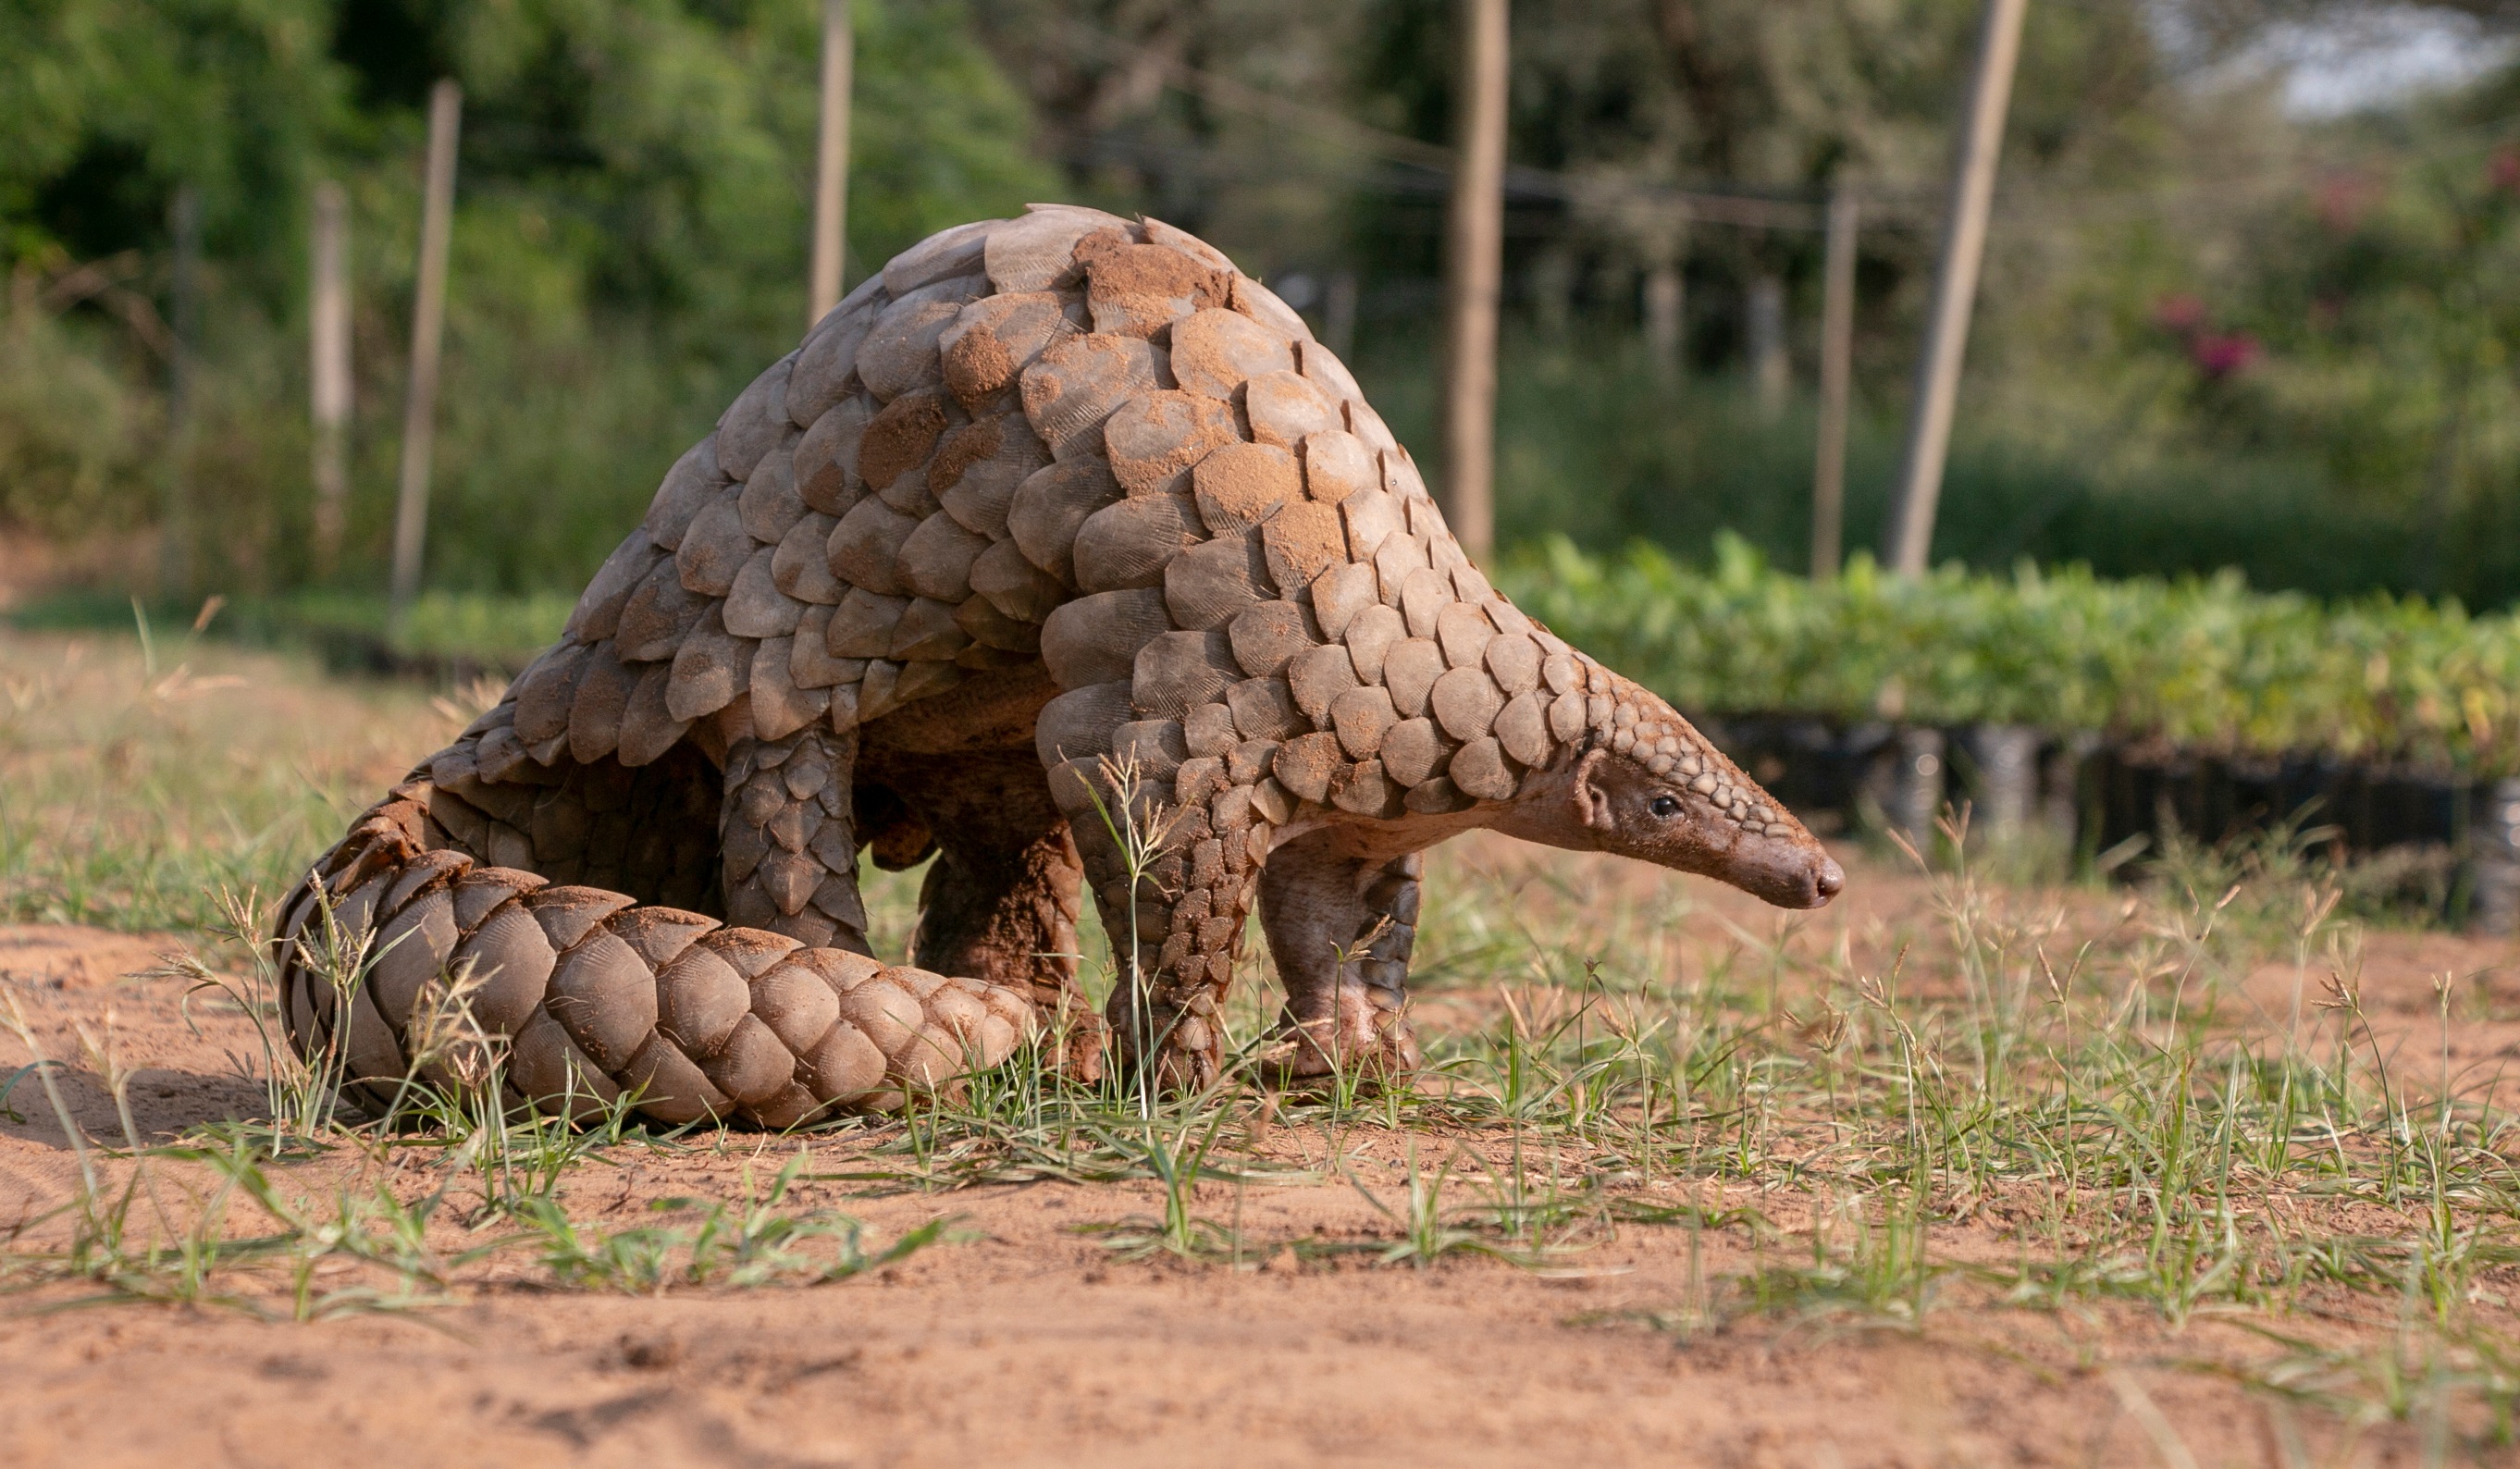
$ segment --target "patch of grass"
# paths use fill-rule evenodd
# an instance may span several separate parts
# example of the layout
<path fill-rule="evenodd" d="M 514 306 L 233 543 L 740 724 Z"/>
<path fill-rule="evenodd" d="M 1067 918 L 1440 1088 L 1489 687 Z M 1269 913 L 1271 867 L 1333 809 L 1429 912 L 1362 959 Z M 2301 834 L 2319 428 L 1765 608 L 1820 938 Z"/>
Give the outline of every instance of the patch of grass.
<path fill-rule="evenodd" d="M 0 920 L 84 923 L 132 931 L 208 931 L 227 921 L 219 892 L 284 892 L 306 862 L 443 734 L 450 735 L 482 707 L 480 690 L 430 695 L 408 688 L 346 686 L 317 681 L 303 663 L 221 647 L 181 628 L 81 637 L 0 635 Z"/>
<path fill-rule="evenodd" d="M 1623 899 L 1519 868 L 1490 872 L 1455 864 L 1420 934 L 1447 1023 L 1426 1036 L 1431 1070 L 1413 1091 L 1262 1096 L 1241 1084 L 1158 1104 L 1162 1139 L 1198 1139 L 1188 1166 L 1108 1126 L 1132 1100 L 1066 1088 L 977 1089 L 912 1121 L 906 1180 L 942 1188 L 1018 1177 L 1160 1182 L 1166 1213 L 1112 1233 L 1129 1251 L 1243 1266 L 1290 1246 L 1301 1259 L 1355 1254 L 1422 1267 L 1473 1253 L 1539 1267 L 1631 1227 L 1680 1227 L 1728 1262 L 1645 1319 L 1686 1336 L 1755 1317 L 1924 1329 L 1956 1309 L 2075 1313 L 2132 1304 L 2175 1330 L 2193 1320 L 2353 1321 L 2384 1310 L 2390 1331 L 2226 1369 L 2259 1380 L 2363 1384 L 2355 1411 L 2390 1418 L 2455 1409 L 2467 1440 L 2507 1440 L 2511 1397 L 2501 1377 L 2520 1276 L 2520 1138 L 2492 1075 L 2457 1059 L 2460 1015 L 2487 1002 L 2472 983 L 2446 976 L 2418 1005 L 2366 998 L 2362 928 L 2340 913 L 2339 875 L 2277 835 L 2250 847 L 2167 853 L 2133 893 L 2022 890 L 1991 881 L 1956 821 L 1942 835 L 1956 862 L 1923 877 L 1926 908 L 1867 946 L 1882 962 L 1811 942 L 1799 917 L 1706 944 L 1714 913 Z M 1293 1151 L 1317 1179 L 1370 1154 L 1407 1169 L 1401 1199 L 1365 1190 L 1385 1226 L 1372 1241 L 1256 1241 L 1199 1203 L 1193 1172 L 1238 1191 Z M 1247 1039 L 1266 1009 L 1234 1005 Z M 1486 1194 L 1474 1205 L 1453 1197 L 1471 1179 Z"/>
<path fill-rule="evenodd" d="M 827 1284 L 880 1269 L 951 1236 L 942 1217 L 871 1249 L 860 1222 L 828 1209 L 793 1209 L 788 1196 L 813 1161 L 801 1148 L 759 1189 L 746 1167 L 740 1200 L 671 1197 L 650 1207 L 674 1222 L 608 1229 L 572 1216 L 562 1186 L 620 1147 L 673 1145 L 632 1125 L 634 1095 L 572 1123 L 502 1104 L 505 1045 L 475 1023 L 468 1001 L 478 984 L 469 972 L 444 974 L 416 1001 L 410 1068 L 382 1113 L 363 1120 L 342 1106 L 346 1068 L 338 1052 L 302 1059 L 281 1039 L 277 977 L 255 901 L 220 894 L 229 942 L 251 957 L 242 976 L 227 977 L 189 954 L 147 976 L 217 995 L 251 1018 L 268 1111 L 260 1120 L 204 1124 L 176 1145 L 146 1145 L 127 1101 L 131 1071 L 118 1053 L 110 1013 L 101 1033 L 78 1026 L 86 1070 L 102 1080 L 119 1123 L 123 1147 L 103 1151 L 80 1126 L 14 987 L 0 985 L 0 1023 L 34 1059 L 14 1078 L 36 1080 L 80 1171 L 71 1198 L 49 1216 L 19 1223 L 0 1243 L 0 1288 L 95 1287 L 88 1295 L 52 1294 L 36 1310 L 117 1303 L 217 1307 L 300 1320 L 446 1304 L 504 1256 L 526 1254 L 560 1286 L 653 1293 L 672 1288 Z M 309 962 L 345 1007 L 364 986 L 377 956 L 327 923 Z M 292 1191 L 289 1169 L 310 1163 L 345 1165 L 350 1179 L 312 1198 Z M 240 1233 L 233 1215 L 241 1200 L 261 1216 Z"/>
<path fill-rule="evenodd" d="M 1499 1236 L 1530 1233 L 1531 1216 L 1525 1207 L 1492 1208 L 1469 1213 L 1446 1208 L 1442 1198 L 1457 1160 L 1449 1158 L 1431 1171 L 1421 1170 L 1413 1140 L 1406 1150 L 1406 1192 L 1401 1208 L 1393 1209 L 1351 1174 L 1347 1180 L 1397 1231 L 1378 1253 L 1379 1264 L 1427 1268 L 1451 1255 L 1478 1255 L 1531 1268 L 1547 1264 L 1553 1253 L 1542 1247 L 1516 1245 Z"/>
<path fill-rule="evenodd" d="M 574 593 L 556 591 L 510 595 L 431 589 L 416 597 L 398 627 L 389 629 L 386 601 L 380 595 L 307 588 L 288 595 L 215 599 L 217 611 L 201 631 L 212 642 L 241 648 L 316 654 L 335 667 L 362 670 L 382 662 L 518 671 L 559 636 L 575 601 Z M 4 621 L 27 632 L 109 634 L 132 630 L 136 605 L 128 595 L 81 590 L 41 598 L 9 609 Z M 160 627 L 177 627 L 198 615 L 196 607 L 161 602 L 138 606 L 138 614 Z"/>
<path fill-rule="evenodd" d="M 799 1150 L 761 1190 L 746 1168 L 740 1202 L 710 1201 L 679 1197 L 654 1201 L 651 1212 L 686 1222 L 608 1230 L 590 1229 L 574 1222 L 549 1195 L 518 1199 L 512 1211 L 526 1230 L 522 1240 L 561 1284 L 640 1294 L 657 1294 L 670 1285 L 745 1287 L 825 1284 L 878 1269 L 951 1237 L 951 1219 L 939 1218 L 903 1234 L 880 1250 L 868 1250 L 860 1221 L 827 1210 L 789 1211 L 783 1208 L 793 1185 L 811 1165 L 811 1153 Z"/>
<path fill-rule="evenodd" d="M 1752 912 L 1646 874 L 1474 846 L 1438 853 L 1420 924 L 1418 1020 L 1429 1068 L 1410 1086 L 1274 1092 L 1259 1085 L 1278 1000 L 1259 944 L 1218 1016 L 1228 1061 L 1218 1085 L 1194 1095 L 1147 1090 L 1128 1072 L 1080 1086 L 1020 1055 L 891 1119 L 848 1120 L 812 1130 L 812 1162 L 760 1163 L 769 1180 L 609 1224 L 574 1204 L 572 1191 L 638 1151 L 699 1147 L 614 1110 L 569 1129 L 479 1103 L 502 1057 L 462 1029 L 462 975 L 440 995 L 452 1027 L 385 1128 L 332 1111 L 337 1075 L 279 1046 L 249 912 L 122 879 L 92 889 L 105 918 L 198 924 L 212 946 L 172 979 L 200 987 L 194 1002 L 260 1016 L 265 1114 L 159 1148 L 80 1146 L 85 1186 L 69 1214 L 23 1227 L 0 1263 L 12 1285 L 86 1283 L 81 1299 L 224 1301 L 293 1316 L 422 1305 L 494 1278 L 636 1292 L 810 1281 L 880 1267 L 888 1253 L 798 1194 L 806 1186 L 933 1194 L 1016 1181 L 1151 1185 L 1152 1206 L 1097 1229 L 1118 1255 L 1242 1269 L 1276 1258 L 1427 1269 L 1578 1269 L 1637 1231 L 1678 1231 L 1692 1263 L 1687 1285 L 1621 1315 L 1688 1338 L 1769 1322 L 1948 1333 L 1968 1313 L 2150 1317 L 2197 1368 L 2373 1422 L 2448 1423 L 2452 1447 L 2508 1441 L 2520 1326 L 2520 1138 L 2483 1025 L 2510 1019 L 2507 998 L 2476 975 L 2408 980 L 2407 935 L 2371 936 L 2305 832 L 2219 848 L 2167 843 L 2135 886 L 2105 891 L 2017 886 L 1952 823 L 1907 902 L 1860 922 Z M 269 660 L 188 671 L 270 681 L 233 706 L 159 697 L 148 686 L 207 652 L 0 639 L 0 669 L 45 684 L 7 730 L 10 814 L 124 864 L 160 829 L 220 850 L 231 772 L 268 772 L 330 741 L 339 801 L 301 788 L 298 834 L 235 866 L 282 879 L 384 782 L 460 716 L 395 690 L 318 686 Z M 1245 1222 L 1252 1191 L 1346 1180 L 1366 1222 L 1342 1234 L 1278 1240 Z M 70 860 L 22 838 L 0 869 L 14 913 L 57 912 Z M 68 757 L 73 732 L 129 719 L 149 779 L 96 779 Z M 872 875 L 868 902 L 878 946 L 897 953 L 915 913 L 917 872 Z M 0 1104 L 23 1115 L 63 1078 L 45 1066 L 0 1078 Z M 1087 979 L 1104 994 L 1123 981 L 1111 949 L 1088 921 Z M 2187 1349 L 2214 1324 L 2244 1323 L 2260 1351 Z M 326 959 L 347 995 L 369 957 L 340 950 Z M 113 1084 L 110 1034 L 99 1030 L 84 1068 Z M 220 867 L 188 857 L 184 881 L 211 884 Z"/>

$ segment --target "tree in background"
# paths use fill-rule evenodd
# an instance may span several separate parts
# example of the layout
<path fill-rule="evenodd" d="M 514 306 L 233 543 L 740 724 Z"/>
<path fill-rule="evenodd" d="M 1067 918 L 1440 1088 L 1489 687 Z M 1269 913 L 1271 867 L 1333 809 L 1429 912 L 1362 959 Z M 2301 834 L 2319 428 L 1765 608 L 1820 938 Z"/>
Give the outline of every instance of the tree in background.
<path fill-rule="evenodd" d="M 803 279 L 819 12 L 791 0 L 427 5 L 415 0 L 204 0 L 177 5 L 51 0 L 0 14 L 0 261 L 15 281 L 0 347 L 0 514 L 58 533 L 138 525 L 152 509 L 157 333 L 110 310 L 112 289 L 151 306 L 165 292 L 167 199 L 188 182 L 205 206 L 204 401 L 190 472 L 213 563 L 244 588 L 283 586 L 303 573 L 302 328 L 306 193 L 318 177 L 344 178 L 353 200 L 360 400 L 373 406 L 398 397 L 417 228 L 416 166 L 427 88 L 440 74 L 460 77 L 467 93 L 431 573 L 438 583 L 520 590 L 582 578 L 644 503 L 664 467 L 759 365 L 791 344 Z M 948 0 L 861 0 L 851 258 L 856 273 L 943 225 L 1055 191 L 1032 153 L 1030 112 Z M 350 575 L 371 575 L 382 552 L 391 416 L 370 411 L 359 439 Z M 92 427 L 64 441 L 66 394 Z"/>
<path fill-rule="evenodd" d="M 361 419 L 348 583 L 372 576 L 380 555 L 414 244 L 421 97 L 440 73 L 462 78 L 468 98 L 430 578 L 443 587 L 568 587 L 600 557 L 676 451 L 794 331 L 812 169 L 816 7 L 810 1 L 22 0 L 0 12 L 0 517 L 59 537 L 146 527 L 158 493 L 169 197 L 189 182 L 205 205 L 203 385 L 187 471 L 221 586 L 284 589 L 305 576 L 302 296 L 306 191 L 318 177 L 342 179 L 354 202 Z M 2501 601 L 2520 591 L 2520 448 L 2507 444 L 2511 186 L 2498 175 L 2512 81 L 2343 122 L 2288 117 L 2272 84 L 2228 70 L 2270 28 L 2339 11 L 2333 0 L 2081 0 L 2032 14 L 1937 553 L 1990 564 L 2085 559 L 2106 573 L 2241 565 L 2258 582 L 2338 593 L 2391 585 Z M 1695 556 L 1728 528 L 1786 557 L 1804 539 L 1811 426 L 1798 395 L 1753 413 L 1752 370 L 1810 361 L 1820 249 L 1815 232 L 1742 233 L 1670 208 L 1682 187 L 1807 200 L 1839 183 L 1865 195 L 1849 524 L 1869 528 L 1890 466 L 1975 6 L 1967 0 L 1519 0 L 1511 158 L 1536 175 L 1510 187 L 1500 512 L 1507 540 L 1561 529 L 1598 546 L 1641 535 Z M 1395 426 L 1431 450 L 1434 284 L 1444 177 L 1425 148 L 1450 142 L 1451 4 L 1432 0 L 858 0 L 859 84 L 851 211 L 853 274 L 933 227 L 1054 196 L 1151 213 L 1210 237 L 1265 278 L 1362 281 L 1355 364 Z"/>

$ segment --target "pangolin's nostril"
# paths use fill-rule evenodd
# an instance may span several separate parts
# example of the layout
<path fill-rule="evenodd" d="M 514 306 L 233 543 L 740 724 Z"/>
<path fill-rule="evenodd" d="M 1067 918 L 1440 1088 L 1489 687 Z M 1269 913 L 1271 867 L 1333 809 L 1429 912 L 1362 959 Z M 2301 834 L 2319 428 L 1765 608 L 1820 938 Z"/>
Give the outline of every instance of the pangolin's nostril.
<path fill-rule="evenodd" d="M 1814 875 L 1815 887 L 1818 895 L 1823 902 L 1832 899 L 1843 890 L 1845 879 L 1843 869 L 1834 860 L 1823 857 Z"/>

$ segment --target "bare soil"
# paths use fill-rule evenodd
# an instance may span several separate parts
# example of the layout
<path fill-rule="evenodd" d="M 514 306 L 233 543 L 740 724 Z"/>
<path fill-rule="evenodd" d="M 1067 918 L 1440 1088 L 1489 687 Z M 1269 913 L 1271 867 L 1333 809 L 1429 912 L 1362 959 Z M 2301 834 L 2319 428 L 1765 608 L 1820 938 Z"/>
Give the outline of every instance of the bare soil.
<path fill-rule="evenodd" d="M 2035 1311 L 1961 1301 L 1913 1327 L 1750 1315 L 1698 1332 L 1668 1324 L 1696 1282 L 1753 1263 L 1745 1233 L 1630 1224 L 1549 1271 L 1462 1254 L 1423 1269 L 1378 1266 L 1368 1253 L 1302 1260 L 1284 1241 L 1388 1238 L 1394 1226 L 1364 1195 L 1400 1207 L 1411 1137 L 1367 1138 L 1352 1181 L 1201 1190 L 1201 1212 L 1233 1217 L 1262 1255 L 1253 1269 L 1121 1258 L 1087 1227 L 1158 1214 L 1154 1185 L 1039 1183 L 922 1193 L 832 1180 L 804 1185 L 794 1203 L 843 1208 L 882 1239 L 950 1214 L 968 1233 L 868 1277 L 813 1288 L 678 1290 L 651 1298 L 549 1289 L 523 1269 L 442 1309 L 296 1324 L 222 1310 L 115 1305 L 61 1311 L 82 1293 L 64 1286 L 0 1297 L 0 1438 L 12 1464 L 581 1463 L 801 1465 L 1460 1463 L 1792 1465 L 2419 1463 L 2429 1461 L 2420 1425 L 2355 1426 L 2236 1384 L 2219 1369 L 2269 1356 L 2266 1338 L 2209 1312 L 2175 1329 L 2136 1305 Z M 0 927 L 0 965 L 50 1053 L 68 1057 L 111 1014 L 140 1130 L 158 1137 L 261 1106 L 250 1029 L 233 1008 L 185 1004 L 173 982 L 134 977 L 170 944 L 68 926 Z M 1786 925 L 1752 904 L 1691 888 L 1710 947 L 1766 942 L 1877 964 L 1915 940 L 1922 882 L 1867 867 L 1839 908 Z M 571 1214 L 626 1225 L 659 1198 L 731 1195 L 794 1153 L 794 1140 L 732 1134 L 678 1153 L 623 1149 L 568 1185 Z M 2437 934 L 2377 933 L 2362 955 L 2363 1002 L 2410 1067 L 2441 1065 L 2431 976 L 2486 973 L 2482 992 L 2509 994 L 2505 946 Z M 70 1198 L 77 1165 L 30 1082 L 6 1100 L 24 1121 L 0 1120 L 0 1232 Z M 2520 1053 L 2507 1003 L 2459 1017 L 2449 1064 L 2469 1081 Z M 2016 1247 L 2002 1220 L 1987 1215 L 1936 1227 L 1937 1254 L 2002 1259 Z M 111 1101 L 91 1071 L 65 1084 L 78 1121 L 95 1136 L 116 1135 Z M 1558 874 L 1591 892 L 1641 884 L 1669 899 L 1674 878 L 1578 863 Z M 2369 1338 L 2367 1319 L 2295 1319 L 2284 1327 L 2310 1338 Z M 2296 976 L 2276 965 L 2248 987 L 2273 1014 L 2289 1003 Z M 1503 843 L 1467 842 L 1442 863 L 1524 862 Z M 2116 921 L 2108 898 L 2063 899 L 2083 929 Z M 1478 993 L 1434 996 L 1425 1024 L 1480 1008 Z M 1275 1144 L 1288 1158 L 1326 1162 L 1322 1138 L 1289 1132 Z M 817 1143 L 818 1166 L 866 1143 Z M 0 1077 L 25 1058 L 1 1042 Z"/>

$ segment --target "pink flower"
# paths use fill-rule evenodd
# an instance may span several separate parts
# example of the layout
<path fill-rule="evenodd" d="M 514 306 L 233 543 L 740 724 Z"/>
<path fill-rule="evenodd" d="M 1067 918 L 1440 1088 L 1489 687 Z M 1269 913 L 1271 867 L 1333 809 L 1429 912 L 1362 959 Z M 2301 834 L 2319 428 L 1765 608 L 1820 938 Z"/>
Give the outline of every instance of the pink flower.
<path fill-rule="evenodd" d="M 2189 342 L 2189 355 L 2192 363 L 2208 380 L 2220 381 L 2246 371 L 2261 356 L 2262 346 L 2254 334 L 2240 332 L 2228 334 L 2200 333 Z"/>
<path fill-rule="evenodd" d="M 2206 316 L 2206 307 L 2199 297 L 2183 292 L 2164 295 L 2155 302 L 2152 313 L 2154 324 L 2175 334 L 2185 335 L 2195 333 L 2203 326 Z"/>
<path fill-rule="evenodd" d="M 2496 149 L 2489 165 L 2489 188 L 2520 197 L 2520 149 L 2507 143 Z"/>
<path fill-rule="evenodd" d="M 2318 185 L 2314 208 L 2320 219 L 2333 233 L 2346 234 L 2356 229 L 2378 198 L 2382 187 L 2379 181 L 2356 173 L 2340 173 L 2329 176 Z"/>

